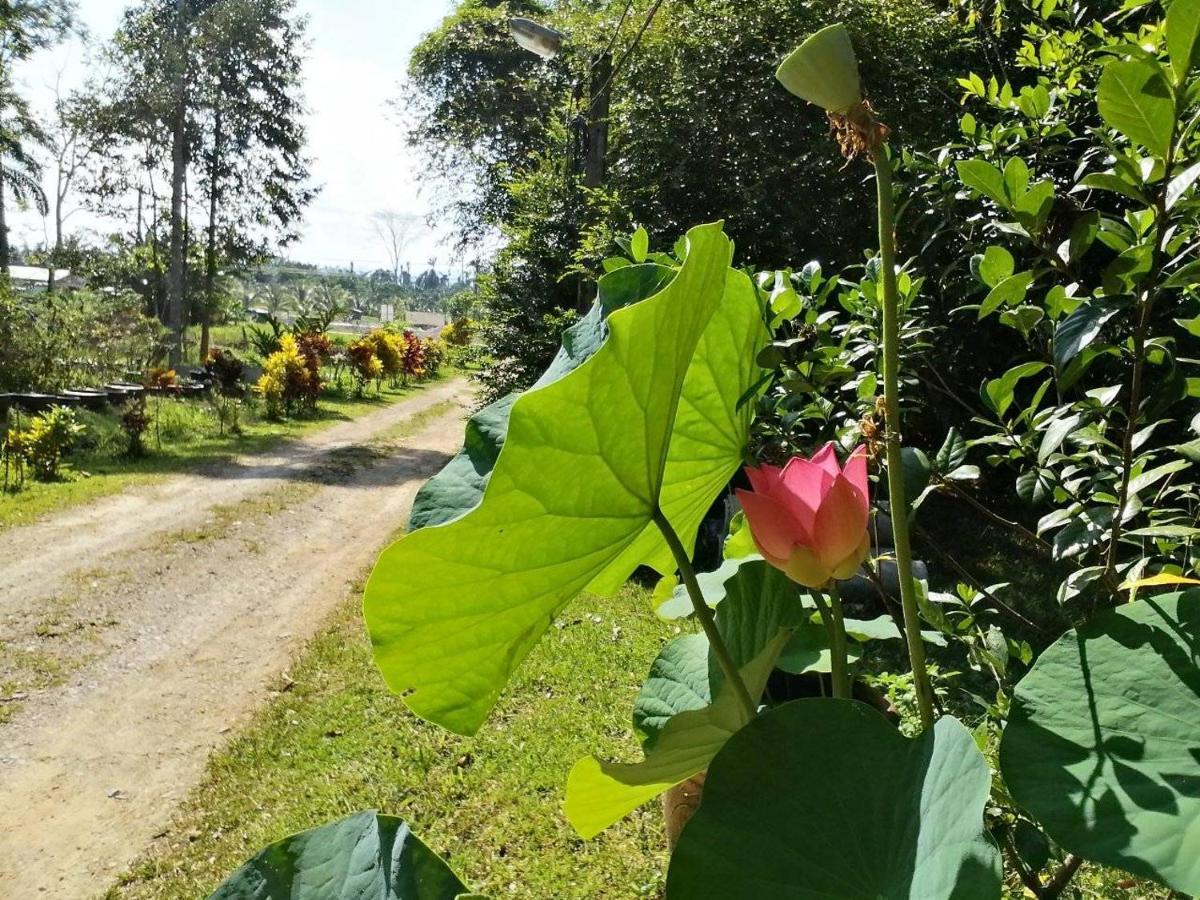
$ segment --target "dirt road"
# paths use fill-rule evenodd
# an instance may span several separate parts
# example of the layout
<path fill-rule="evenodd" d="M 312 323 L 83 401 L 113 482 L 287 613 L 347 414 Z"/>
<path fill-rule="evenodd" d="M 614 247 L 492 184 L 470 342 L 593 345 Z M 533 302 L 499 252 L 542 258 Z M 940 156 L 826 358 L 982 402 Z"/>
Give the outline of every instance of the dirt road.
<path fill-rule="evenodd" d="M 416 488 L 459 447 L 469 391 L 461 381 L 435 384 L 403 402 L 261 455 L 114 496 L 27 527 L 0 533 L 0 700 L 17 709 L 0 728 L 0 898 L 87 898 L 101 894 L 166 823 L 174 807 L 200 778 L 207 757 L 266 697 L 296 651 L 362 575 L 391 535 L 405 523 Z"/>

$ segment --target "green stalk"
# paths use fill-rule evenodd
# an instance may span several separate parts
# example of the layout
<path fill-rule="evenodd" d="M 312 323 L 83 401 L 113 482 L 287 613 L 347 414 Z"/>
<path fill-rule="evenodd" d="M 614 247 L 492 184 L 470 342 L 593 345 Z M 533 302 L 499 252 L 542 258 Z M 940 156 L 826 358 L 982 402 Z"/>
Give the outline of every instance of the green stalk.
<path fill-rule="evenodd" d="M 827 586 L 828 600 L 818 591 L 814 592 L 813 596 L 820 612 L 828 635 L 831 659 L 831 672 L 832 694 L 835 699 L 850 699 L 852 694 L 848 667 L 847 642 L 842 603 L 835 582 L 831 581 Z"/>
<path fill-rule="evenodd" d="M 673 527 L 661 511 L 654 512 L 653 521 L 662 534 L 672 553 L 696 615 L 708 639 L 710 647 L 727 681 L 735 693 L 748 723 L 757 716 L 757 704 L 751 696 L 738 668 L 717 628 L 714 616 L 704 598 L 689 556 Z"/>
<path fill-rule="evenodd" d="M 917 701 L 923 727 L 929 728 L 934 722 L 933 693 L 926 666 L 912 562 L 900 437 L 899 384 L 899 302 L 896 273 L 895 219 L 891 163 L 887 156 L 886 145 L 880 143 L 871 149 L 877 180 L 880 249 L 883 284 L 883 355 L 888 491 L 897 571 L 900 588 L 907 646 L 913 674 Z"/>

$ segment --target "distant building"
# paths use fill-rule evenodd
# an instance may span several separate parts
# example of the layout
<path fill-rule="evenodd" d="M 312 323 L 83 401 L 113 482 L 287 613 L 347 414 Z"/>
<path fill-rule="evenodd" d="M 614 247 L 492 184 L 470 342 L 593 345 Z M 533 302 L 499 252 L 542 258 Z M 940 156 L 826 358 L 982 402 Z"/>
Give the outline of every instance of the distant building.
<path fill-rule="evenodd" d="M 440 313 L 424 311 L 410 311 L 404 314 L 408 324 L 414 332 L 428 336 L 437 334 L 446 324 L 445 316 Z"/>
<path fill-rule="evenodd" d="M 10 266 L 9 277 L 13 286 L 20 290 L 44 290 L 48 288 L 50 273 L 49 269 L 40 267 L 20 266 Z M 82 277 L 74 275 L 67 269 L 55 269 L 55 282 L 56 288 L 69 289 L 83 288 L 87 284 Z"/>

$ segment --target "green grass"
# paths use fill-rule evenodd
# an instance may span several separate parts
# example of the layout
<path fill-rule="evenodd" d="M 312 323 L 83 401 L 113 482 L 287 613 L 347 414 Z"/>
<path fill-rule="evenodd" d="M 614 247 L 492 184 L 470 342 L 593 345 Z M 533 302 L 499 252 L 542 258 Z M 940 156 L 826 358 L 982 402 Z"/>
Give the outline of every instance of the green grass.
<path fill-rule="evenodd" d="M 661 895 L 665 850 L 660 812 L 654 803 L 587 843 L 576 837 L 562 815 L 563 786 L 572 763 L 592 751 L 608 757 L 640 758 L 628 722 L 635 691 L 669 630 L 652 615 L 646 592 L 631 587 L 613 599 L 583 598 L 552 628 L 524 665 L 483 730 L 474 738 L 461 738 L 416 719 L 387 691 L 371 660 L 356 600 L 349 600 L 323 633 L 308 645 L 273 701 L 237 739 L 210 761 L 207 774 L 166 833 L 107 896 L 114 898 L 194 898 L 206 896 L 220 880 L 268 842 L 361 809 L 375 808 L 405 817 L 426 842 L 445 857 L 472 887 L 494 897 L 545 898 L 625 898 Z"/>
<path fill-rule="evenodd" d="M 132 459 L 121 454 L 125 442 L 114 414 L 83 413 L 82 419 L 89 427 L 86 447 L 68 458 L 59 481 L 43 483 L 27 478 L 23 489 L 15 493 L 0 493 L 0 529 L 32 522 L 50 513 L 116 493 L 134 485 L 150 483 L 167 475 L 218 462 L 240 454 L 261 452 L 276 446 L 280 441 L 310 433 L 357 417 L 416 394 L 434 382 L 394 389 L 385 386 L 379 395 L 372 390 L 363 398 L 328 390 L 321 398 L 316 414 L 276 422 L 259 417 L 252 405 L 242 410 L 243 435 L 220 434 L 217 417 L 209 404 L 200 400 L 151 399 L 147 405 L 149 415 L 159 417 L 157 434 L 153 423 L 145 433 L 146 456 Z"/>

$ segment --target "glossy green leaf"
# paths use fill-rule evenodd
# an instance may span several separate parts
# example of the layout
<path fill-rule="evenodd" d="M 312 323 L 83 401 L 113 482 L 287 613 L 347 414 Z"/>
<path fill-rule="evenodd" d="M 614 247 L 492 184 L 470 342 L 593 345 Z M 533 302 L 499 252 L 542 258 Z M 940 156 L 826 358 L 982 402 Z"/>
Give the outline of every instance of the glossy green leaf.
<path fill-rule="evenodd" d="M 977 317 L 981 320 L 1003 305 L 1017 305 L 1023 300 L 1033 280 L 1033 273 L 1027 271 L 1018 273 L 1005 278 L 989 291 L 981 305 Z"/>
<path fill-rule="evenodd" d="M 1167 46 L 1172 67 L 1177 83 L 1183 84 L 1191 69 L 1200 61 L 1200 0 L 1173 0 L 1168 9 L 1165 26 Z"/>
<path fill-rule="evenodd" d="M 842 24 L 838 23 L 826 27 L 810 36 L 779 65 L 776 74 L 777 79 L 791 93 L 830 112 L 841 113 L 855 107 L 862 99 L 858 64 L 853 45 L 848 32 Z"/>
<path fill-rule="evenodd" d="M 1120 175 L 1108 171 L 1108 173 L 1094 173 L 1086 176 L 1080 182 L 1080 186 L 1117 193 L 1141 203 L 1148 203 L 1146 196 L 1136 185 Z M 1103 228 L 1099 234 L 1103 235 Z"/>
<path fill-rule="evenodd" d="M 1068 633 L 1047 650 L 1018 686 L 1000 750 L 1000 767 L 1013 797 L 1039 821 L 1054 841 L 1085 858 L 1157 880 L 1181 892 L 1200 893 L 1200 592 L 1193 591 L 1138 601 L 1101 614 L 1081 629 Z"/>
<path fill-rule="evenodd" d="M 1175 127 L 1175 109 L 1170 88 L 1159 67 L 1147 59 L 1133 60 L 1116 60 L 1106 64 L 1100 79 L 1097 98 L 1100 114 L 1108 124 L 1161 159 L 1166 159 L 1169 154 Z"/>
<path fill-rule="evenodd" d="M 402 819 L 368 811 L 287 838 L 268 846 L 222 883 L 209 900 L 454 900 L 468 896 L 468 890 L 444 861 L 414 836 Z"/>
<path fill-rule="evenodd" d="M 767 338 L 756 296 L 748 277 L 729 268 L 731 244 L 716 224 L 689 231 L 689 254 L 675 278 L 657 295 L 609 315 L 607 340 L 587 362 L 562 378 L 521 395 L 512 406 L 506 440 L 479 505 L 453 522 L 412 533 L 384 551 L 368 583 L 364 609 L 377 663 L 391 687 L 417 715 L 464 734 L 477 731 L 511 675 L 561 609 L 583 590 L 612 593 L 640 563 L 673 572 L 674 561 L 651 519 L 659 507 L 690 548 L 705 511 L 739 465 L 754 404 L 738 402 L 761 376 L 753 360 Z"/>
<path fill-rule="evenodd" d="M 852 701 L 807 698 L 768 711 L 731 738 L 709 767 L 702 804 L 683 832 L 668 871 L 667 900 L 693 900 L 704 897 L 767 900 L 877 900 L 881 898 L 919 898 L 923 900 L 987 900 L 1000 896 L 1000 859 L 983 829 L 983 813 L 990 786 L 989 768 L 969 732 L 953 718 L 944 717 L 915 741 L 906 739 L 874 709 Z"/>
<path fill-rule="evenodd" d="M 956 167 L 961 181 L 966 185 L 1003 206 L 1008 206 L 1008 199 L 1006 195 L 1004 175 L 998 168 L 983 160 L 970 159 L 957 162 Z"/>
<path fill-rule="evenodd" d="M 1166 209 L 1170 210 L 1184 197 L 1192 186 L 1200 177 L 1200 162 L 1195 162 L 1170 180 L 1166 193 Z"/>
<path fill-rule="evenodd" d="M 1010 368 L 1001 378 L 990 380 L 985 384 L 982 397 L 989 407 L 998 415 L 1003 417 L 1013 402 L 1017 385 L 1023 379 L 1043 371 L 1048 366 L 1044 363 L 1030 362 Z"/>
<path fill-rule="evenodd" d="M 1056 367 L 1060 370 L 1064 369 L 1082 350 L 1090 345 L 1099 335 L 1103 325 L 1119 311 L 1115 306 L 1096 301 L 1087 301 L 1079 307 L 1060 323 L 1055 332 L 1053 342 L 1053 354 Z"/>
<path fill-rule="evenodd" d="M 1013 256 L 1008 250 L 1000 246 L 988 246 L 985 251 L 979 265 L 979 276 L 984 283 L 992 289 L 1013 274 L 1015 265 Z"/>
<path fill-rule="evenodd" d="M 649 250 L 649 236 L 645 228 L 639 227 L 632 235 L 630 241 L 630 251 L 632 259 L 636 263 L 645 263 Z"/>
<path fill-rule="evenodd" d="M 463 450 L 421 488 L 415 499 L 409 525 L 412 530 L 453 521 L 478 505 L 507 435 L 510 411 L 519 394 L 510 394 L 480 410 L 468 420 Z M 587 315 L 565 332 L 559 353 L 533 387 L 541 387 L 557 381 L 583 364 L 603 345 L 608 333 L 606 321 L 610 313 L 654 295 L 668 283 L 673 274 L 671 269 L 657 265 L 630 265 L 626 265 L 598 280 L 598 300 Z"/>

